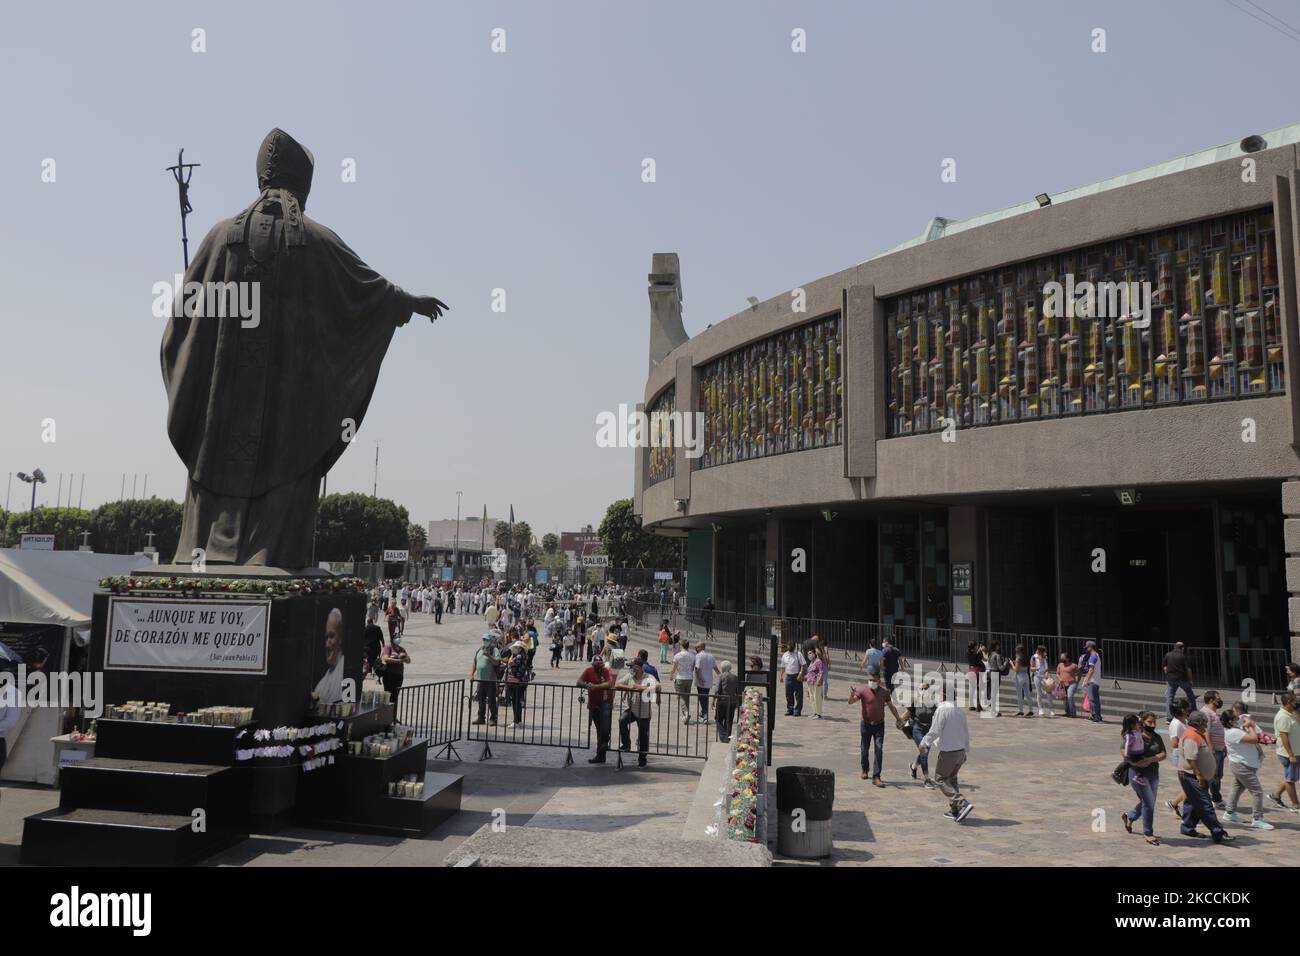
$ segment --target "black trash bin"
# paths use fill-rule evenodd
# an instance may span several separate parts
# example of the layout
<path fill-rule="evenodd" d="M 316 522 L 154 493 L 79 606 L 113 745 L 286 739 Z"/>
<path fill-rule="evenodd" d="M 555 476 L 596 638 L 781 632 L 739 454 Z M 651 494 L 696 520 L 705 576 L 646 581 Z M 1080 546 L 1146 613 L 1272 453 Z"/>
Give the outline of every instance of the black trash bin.
<path fill-rule="evenodd" d="M 816 859 L 829 856 L 832 846 L 831 822 L 833 813 L 835 776 L 832 770 L 810 767 L 779 767 L 777 771 L 777 852 L 784 856 L 799 859 Z"/>

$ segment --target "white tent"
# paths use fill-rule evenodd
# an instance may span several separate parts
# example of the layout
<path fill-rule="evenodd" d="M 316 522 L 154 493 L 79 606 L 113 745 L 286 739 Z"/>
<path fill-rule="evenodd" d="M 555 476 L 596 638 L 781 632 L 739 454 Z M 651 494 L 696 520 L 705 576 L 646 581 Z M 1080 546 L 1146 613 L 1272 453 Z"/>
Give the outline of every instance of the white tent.
<path fill-rule="evenodd" d="M 66 669 L 69 639 L 75 629 L 87 637 L 92 615 L 93 595 L 101 578 L 124 574 L 153 565 L 149 557 L 70 551 L 29 551 L 0 548 L 0 622 L 64 627 L 65 636 L 57 667 Z M 17 724 L 5 732 L 8 754 L 1 779 L 53 784 L 54 776 L 51 738 L 59 733 L 62 713 L 58 707 L 22 709 Z"/>

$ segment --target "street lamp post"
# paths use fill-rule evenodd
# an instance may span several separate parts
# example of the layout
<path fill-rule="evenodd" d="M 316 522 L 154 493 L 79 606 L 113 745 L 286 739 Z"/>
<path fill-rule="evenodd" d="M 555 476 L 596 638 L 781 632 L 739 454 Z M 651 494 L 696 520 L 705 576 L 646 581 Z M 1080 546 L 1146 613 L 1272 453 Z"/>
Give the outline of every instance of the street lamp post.
<path fill-rule="evenodd" d="M 453 577 L 458 577 L 459 561 L 459 547 L 458 543 L 459 531 L 459 526 L 461 518 L 461 500 L 462 492 L 457 490 L 457 510 L 456 525 L 454 537 L 453 572 Z"/>
<path fill-rule="evenodd" d="M 34 531 L 34 511 L 36 499 L 37 485 L 40 483 L 46 483 L 47 480 L 42 470 L 38 468 L 30 475 L 20 471 L 16 476 L 22 481 L 31 484 L 32 488 L 31 502 L 29 514 L 29 531 Z"/>

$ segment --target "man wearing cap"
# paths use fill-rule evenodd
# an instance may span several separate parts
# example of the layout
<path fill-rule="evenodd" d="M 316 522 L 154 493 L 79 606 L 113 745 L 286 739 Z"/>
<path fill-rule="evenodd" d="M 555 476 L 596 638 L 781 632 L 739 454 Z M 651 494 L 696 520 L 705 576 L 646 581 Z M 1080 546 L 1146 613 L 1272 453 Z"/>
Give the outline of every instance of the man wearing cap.
<path fill-rule="evenodd" d="M 739 676 L 732 672 L 732 663 L 724 659 L 718 666 L 720 671 L 716 688 L 717 738 L 719 742 L 729 742 L 733 720 L 738 707 L 740 692 Z"/>
<path fill-rule="evenodd" d="M 1186 656 L 1184 642 L 1178 641 L 1165 656 L 1162 667 L 1167 685 L 1165 697 L 1166 705 L 1166 721 L 1173 720 L 1172 705 L 1176 693 L 1181 690 L 1190 705 L 1196 699 L 1192 685 L 1192 672 Z"/>
<path fill-rule="evenodd" d="M 646 767 L 649 744 L 650 724 L 658 681 L 644 671 L 639 657 L 631 659 L 627 669 L 615 686 L 616 690 L 627 692 L 624 712 L 620 719 L 620 750 L 630 751 L 630 724 L 635 721 L 638 727 L 638 767 Z"/>
<path fill-rule="evenodd" d="M 495 643 L 495 632 L 489 631 L 482 635 L 481 646 L 476 652 L 470 674 L 471 679 L 476 681 L 475 685 L 478 703 L 477 719 L 471 722 L 475 725 L 484 725 L 485 708 L 490 708 L 490 717 L 489 726 L 496 726 L 498 714 L 498 702 L 497 685 L 500 656 Z"/>
<path fill-rule="evenodd" d="M 1101 677 L 1102 673 L 1101 658 L 1095 641 L 1089 640 L 1086 644 L 1086 672 L 1081 681 L 1088 696 L 1090 707 L 1090 717 L 1093 722 L 1102 722 L 1100 696 Z"/>
<path fill-rule="evenodd" d="M 598 655 L 582 673 L 576 684 L 588 692 L 588 710 L 589 722 L 595 725 L 597 740 L 597 754 L 587 761 L 592 764 L 601 764 L 605 763 L 611 727 L 614 678 L 603 659 Z"/>

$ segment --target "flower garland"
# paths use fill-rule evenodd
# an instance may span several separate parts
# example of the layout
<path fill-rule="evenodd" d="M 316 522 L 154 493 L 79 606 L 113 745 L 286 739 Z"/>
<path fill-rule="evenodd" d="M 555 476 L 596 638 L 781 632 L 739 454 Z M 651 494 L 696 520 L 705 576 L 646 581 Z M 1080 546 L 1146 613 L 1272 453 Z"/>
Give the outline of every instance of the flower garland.
<path fill-rule="evenodd" d="M 332 593 L 365 592 L 367 583 L 356 577 L 271 580 L 248 578 L 207 578 L 171 576 L 167 577 L 138 577 L 131 575 L 100 578 L 98 587 L 116 594 L 130 594 L 168 592 L 190 595 L 217 593 L 242 594 L 264 594 L 276 596 L 308 595 L 315 593 Z"/>
<path fill-rule="evenodd" d="M 729 839 L 758 842 L 758 797 L 763 784 L 760 774 L 763 729 L 761 715 L 762 694 L 759 688 L 745 689 L 733 734 L 735 756 L 731 773 L 728 792 L 724 797 L 726 822 L 725 833 Z"/>

